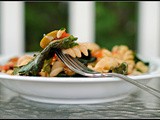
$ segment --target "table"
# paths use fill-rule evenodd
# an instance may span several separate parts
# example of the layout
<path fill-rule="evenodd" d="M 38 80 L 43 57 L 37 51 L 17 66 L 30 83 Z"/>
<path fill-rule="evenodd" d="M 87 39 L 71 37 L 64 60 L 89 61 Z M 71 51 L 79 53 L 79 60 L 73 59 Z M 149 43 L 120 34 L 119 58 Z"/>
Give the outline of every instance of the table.
<path fill-rule="evenodd" d="M 160 117 L 160 99 L 155 97 L 152 95 L 140 89 L 126 97 L 120 100 L 109 102 L 97 104 L 82 104 L 78 105 L 74 104 L 66 105 L 68 104 L 50 104 L 35 102 L 22 98 L 12 91 L 6 88 L 1 84 L 0 85 L 0 119 L 159 119 Z M 157 89 L 160 90 L 160 84 L 159 79 L 155 79 L 149 83 L 148 84 L 148 85 Z M 154 81 L 154 85 L 153 84 Z"/>

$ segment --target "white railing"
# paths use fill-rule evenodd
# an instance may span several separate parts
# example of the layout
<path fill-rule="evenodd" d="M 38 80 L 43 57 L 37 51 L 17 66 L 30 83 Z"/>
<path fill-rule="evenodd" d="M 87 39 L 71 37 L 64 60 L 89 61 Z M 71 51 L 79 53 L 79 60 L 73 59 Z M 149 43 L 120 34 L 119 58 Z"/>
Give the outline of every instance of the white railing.
<path fill-rule="evenodd" d="M 138 19 L 139 17 L 138 32 L 138 45 L 137 43 L 138 48 L 138 52 L 143 55 L 149 57 L 151 56 L 158 57 L 160 56 L 160 2 L 139 2 L 139 14 Z"/>
<path fill-rule="evenodd" d="M 78 37 L 78 42 L 88 42 L 95 41 L 95 2 L 88 1 L 86 2 L 79 1 L 77 2 L 73 1 L 75 2 L 69 2 L 69 29 L 70 33 Z"/>
<path fill-rule="evenodd" d="M 22 2 L 15 2 L 10 1 L 6 2 L 2 1 L 0 5 L 1 13 L 1 21 L 0 25 L 1 31 L 1 44 L 0 51 L 1 49 L 1 54 L 5 55 L 14 54 L 20 54 L 24 52 L 24 33 L 24 3 Z"/>
<path fill-rule="evenodd" d="M 147 1 L 143 2 L 139 2 L 139 14 L 138 19 L 139 17 L 138 24 L 138 43 L 137 45 L 138 49 L 138 53 L 146 57 L 160 57 L 160 2 L 150 2 Z M 160 84 L 159 79 L 155 79 L 151 81 L 150 81 L 149 85 L 154 86 L 154 88 L 159 88 L 160 86 L 159 86 Z"/>
<path fill-rule="evenodd" d="M 1 29 L 1 37 L 0 48 L 1 54 L 17 54 L 25 52 L 24 49 L 24 14 L 23 16 L 24 10 L 24 2 L 20 2 L 16 1 L 17 2 L 7 1 L 9 2 L 2 1 L 0 5 L 1 13 L 1 25 L 0 23 Z M 138 34 L 138 45 L 137 43 L 138 51 L 139 53 L 146 56 L 149 54 L 156 56 L 160 55 L 160 23 L 160 2 L 148 2 L 144 1 L 146 2 L 139 2 L 139 11 Z M 95 2 L 91 1 L 84 2 L 82 1 L 72 1 L 74 2 L 69 2 L 69 31 L 76 36 L 78 36 L 80 42 L 86 42 L 95 41 Z"/>
<path fill-rule="evenodd" d="M 1 3 L 0 1 L 1 18 L 0 22 L 1 22 L 0 26 L 1 30 L 0 49 L 1 54 L 20 54 L 24 52 L 25 52 L 24 47 L 25 40 L 24 39 L 24 2 L 20 1 L 21 2 L 15 1 L 7 1 L 9 2 L 2 1 Z M 138 45 L 137 43 L 138 53 L 139 53 L 146 56 L 150 55 L 154 56 L 159 57 L 160 53 L 160 2 L 148 2 L 144 1 L 146 2 L 139 2 L 138 31 Z M 72 1 L 74 2 L 69 2 L 69 30 L 71 34 L 73 34 L 79 38 L 78 41 L 82 42 L 86 42 L 95 41 L 95 2 L 93 1 L 89 1 L 85 2 L 81 1 Z"/>

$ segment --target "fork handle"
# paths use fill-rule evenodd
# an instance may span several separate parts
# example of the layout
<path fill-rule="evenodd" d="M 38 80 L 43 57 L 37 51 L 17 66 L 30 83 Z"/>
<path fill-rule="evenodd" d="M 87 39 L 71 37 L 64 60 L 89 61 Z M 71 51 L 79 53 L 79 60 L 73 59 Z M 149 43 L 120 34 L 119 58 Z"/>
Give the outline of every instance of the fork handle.
<path fill-rule="evenodd" d="M 102 73 L 103 76 L 112 76 L 116 77 L 121 78 L 126 81 L 134 85 L 135 85 L 140 88 L 153 95 L 159 98 L 160 100 L 160 91 L 153 88 L 149 86 L 143 84 L 139 82 L 124 75 L 115 73 L 110 73 L 104 74 Z"/>

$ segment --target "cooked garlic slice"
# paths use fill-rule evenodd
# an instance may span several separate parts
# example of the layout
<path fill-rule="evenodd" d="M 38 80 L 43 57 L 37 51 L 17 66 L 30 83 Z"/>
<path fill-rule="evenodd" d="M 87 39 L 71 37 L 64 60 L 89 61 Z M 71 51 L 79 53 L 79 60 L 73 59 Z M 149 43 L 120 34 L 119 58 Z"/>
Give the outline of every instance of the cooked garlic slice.
<path fill-rule="evenodd" d="M 67 29 L 61 29 L 59 30 L 58 30 L 57 34 L 57 38 L 60 38 L 65 31 Z"/>

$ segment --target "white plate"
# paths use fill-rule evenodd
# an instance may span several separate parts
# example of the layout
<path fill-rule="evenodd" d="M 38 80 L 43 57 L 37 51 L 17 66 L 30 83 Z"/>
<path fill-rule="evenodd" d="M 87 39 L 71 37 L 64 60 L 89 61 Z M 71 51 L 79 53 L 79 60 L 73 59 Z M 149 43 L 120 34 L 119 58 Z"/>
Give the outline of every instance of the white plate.
<path fill-rule="evenodd" d="M 15 76 L 8 75 L 1 73 L 0 74 L 0 82 L 6 87 L 18 93 L 22 97 L 31 100 L 39 102 L 47 103 L 62 104 L 93 104 L 97 103 L 108 102 L 121 99 L 136 91 L 138 88 L 135 86 L 125 81 L 118 78 L 112 77 L 97 78 L 81 77 L 47 77 Z M 152 58 L 152 60 L 149 60 L 150 64 L 151 64 L 149 73 L 137 76 L 129 76 L 132 78 L 139 81 L 144 83 L 145 84 L 151 79 L 156 77 L 160 77 L 160 59 L 158 58 Z M 1 56 L 0 59 L 0 65 L 5 63 L 11 56 Z"/>

